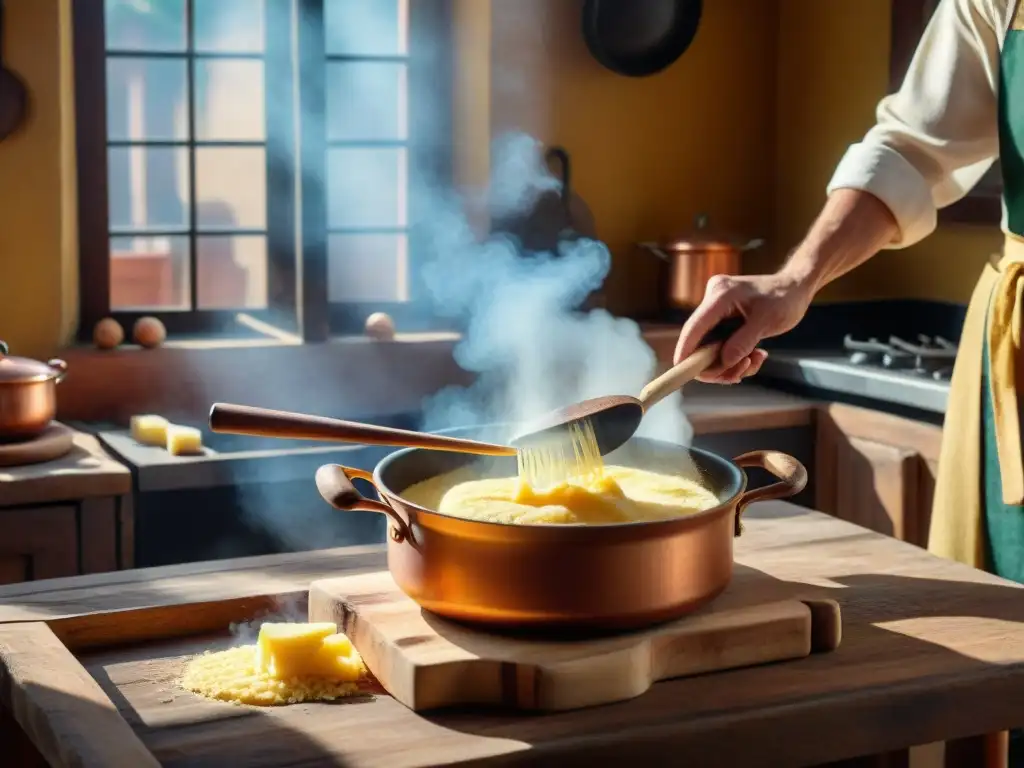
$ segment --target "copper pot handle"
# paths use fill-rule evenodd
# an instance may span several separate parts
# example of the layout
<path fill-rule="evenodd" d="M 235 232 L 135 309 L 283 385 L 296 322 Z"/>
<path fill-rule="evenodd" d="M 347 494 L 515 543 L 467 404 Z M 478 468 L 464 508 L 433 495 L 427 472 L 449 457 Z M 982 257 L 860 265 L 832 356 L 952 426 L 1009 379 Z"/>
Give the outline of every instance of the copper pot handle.
<path fill-rule="evenodd" d="M 369 511 L 382 513 L 390 518 L 392 525 L 389 529 L 391 537 L 397 544 L 411 539 L 409 527 L 405 520 L 387 503 L 366 498 L 355 488 L 351 480 L 357 478 L 373 482 L 372 474 L 360 469 L 333 464 L 328 464 L 320 467 L 317 471 L 315 477 L 316 486 L 323 499 L 337 509 L 345 511 Z"/>
<path fill-rule="evenodd" d="M 57 384 L 61 383 L 67 375 L 68 364 L 63 360 L 54 358 L 47 361 L 46 365 L 55 372 L 54 383 Z"/>
<path fill-rule="evenodd" d="M 747 491 L 741 496 L 736 505 L 735 524 L 735 535 L 739 536 L 742 532 L 741 517 L 747 506 L 754 502 L 793 497 L 807 487 L 808 475 L 806 469 L 801 462 L 789 455 L 778 451 L 753 451 L 741 455 L 733 459 L 733 463 L 742 468 L 751 467 L 763 468 L 779 479 L 779 482 L 763 487 Z"/>

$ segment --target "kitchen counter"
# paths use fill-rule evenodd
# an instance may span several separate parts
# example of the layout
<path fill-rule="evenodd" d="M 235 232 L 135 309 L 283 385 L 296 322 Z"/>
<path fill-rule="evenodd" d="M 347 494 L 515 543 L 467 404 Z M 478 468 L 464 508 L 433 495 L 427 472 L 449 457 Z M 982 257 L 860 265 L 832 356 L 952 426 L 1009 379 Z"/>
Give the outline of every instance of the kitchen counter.
<path fill-rule="evenodd" d="M 893 371 L 850 364 L 847 354 L 824 358 L 820 354 L 792 350 L 771 352 L 758 375 L 758 380 L 798 384 L 810 389 L 888 403 L 900 407 L 907 407 L 933 414 L 945 414 L 951 384 L 946 380 L 939 380 L 898 370 Z"/>
<path fill-rule="evenodd" d="M 306 766 L 322 765 L 369 766 L 632 764 L 659 765 L 771 766 L 812 765 L 1006 729 L 1024 721 L 1024 593 L 1017 584 L 930 555 L 918 548 L 783 501 L 752 505 L 744 535 L 737 542 L 737 557 L 778 579 L 801 584 L 801 591 L 833 598 L 843 606 L 844 635 L 839 650 L 795 661 L 659 683 L 629 702 L 549 715 L 510 715 L 479 710 L 417 715 L 385 695 L 337 705 L 304 705 L 268 710 L 223 706 L 232 724 L 213 731 L 209 720 L 189 719 L 189 708 L 175 708 L 176 717 L 142 719 L 132 708 L 132 681 L 83 648 L 102 644 L 129 611 L 137 611 L 133 641 L 139 643 L 192 633 L 217 632 L 274 597 L 302 593 L 315 578 L 376 570 L 386 565 L 382 547 L 360 547 L 147 569 L 0 587 L 0 703 L 9 707 L 15 682 L 36 686 L 30 703 L 13 714 L 56 766 L 72 764 L 71 754 L 89 753 L 80 766 L 137 765 L 148 749 L 162 765 Z M 54 700 L 55 693 L 38 687 L 52 665 L 75 661 L 61 643 L 76 650 L 99 684 L 51 676 L 54 687 L 91 686 L 88 698 Z M 38 636 L 49 663 L 30 665 L 10 650 L 31 635 Z M 956 741 L 959 754 L 966 754 L 980 739 Z M 137 649 L 139 657 L 160 652 L 152 643 Z M 961 765 L 981 765 L 977 753 Z"/>
<path fill-rule="evenodd" d="M 695 434 L 703 435 L 734 431 L 749 431 L 811 425 L 816 406 L 813 401 L 787 393 L 777 392 L 750 382 L 729 386 L 692 382 L 683 389 L 682 406 L 693 427 Z"/>
<path fill-rule="evenodd" d="M 74 435 L 73 448 L 65 455 L 51 461 L 22 466 L 0 467 L 0 507 L 24 504 L 36 504 L 75 500 L 97 496 L 114 496 L 129 492 L 131 487 L 131 473 L 127 468 L 109 456 L 94 436 L 80 432 Z"/>

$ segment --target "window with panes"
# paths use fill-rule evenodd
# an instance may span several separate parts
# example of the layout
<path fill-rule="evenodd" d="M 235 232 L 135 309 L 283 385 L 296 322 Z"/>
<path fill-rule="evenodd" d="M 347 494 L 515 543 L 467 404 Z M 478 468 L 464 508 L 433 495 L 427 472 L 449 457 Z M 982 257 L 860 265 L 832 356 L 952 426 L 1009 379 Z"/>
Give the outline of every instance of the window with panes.
<path fill-rule="evenodd" d="M 451 68 L 447 3 L 440 0 L 79 0 L 75 7 L 79 137 L 83 336 L 101 316 L 112 315 L 130 323 L 140 314 L 157 314 L 173 332 L 237 331 L 264 323 L 295 332 L 305 323 L 323 326 L 303 334 L 308 338 L 356 330 L 370 312 L 382 309 L 417 327 L 429 322 L 429 311 L 416 287 L 414 216 L 417 179 L 425 188 L 451 177 L 447 146 Z"/>

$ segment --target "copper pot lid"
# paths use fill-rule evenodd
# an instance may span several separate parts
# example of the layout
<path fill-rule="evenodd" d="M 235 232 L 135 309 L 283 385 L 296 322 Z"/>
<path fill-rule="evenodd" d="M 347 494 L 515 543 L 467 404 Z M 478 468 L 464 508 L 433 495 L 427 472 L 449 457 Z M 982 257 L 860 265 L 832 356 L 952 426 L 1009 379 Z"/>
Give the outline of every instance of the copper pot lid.
<path fill-rule="evenodd" d="M 693 231 L 662 243 L 657 244 L 657 248 L 666 253 L 741 252 L 760 247 L 765 242 L 761 239 L 743 239 L 724 233 L 716 232 L 710 228 L 708 216 L 703 213 L 696 217 Z"/>
<path fill-rule="evenodd" d="M 9 346 L 4 342 L 0 340 L 0 384 L 9 383 L 28 383 L 56 379 L 62 376 L 63 371 L 53 365 L 32 359 L 9 355 Z"/>

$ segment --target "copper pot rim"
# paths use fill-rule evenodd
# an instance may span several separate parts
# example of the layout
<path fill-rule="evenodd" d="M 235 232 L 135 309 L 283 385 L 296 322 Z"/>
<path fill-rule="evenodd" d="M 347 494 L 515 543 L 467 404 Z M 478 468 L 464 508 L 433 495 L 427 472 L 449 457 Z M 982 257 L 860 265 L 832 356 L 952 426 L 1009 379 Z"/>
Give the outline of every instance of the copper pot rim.
<path fill-rule="evenodd" d="M 62 359 L 54 358 L 44 362 L 29 358 L 13 356 L 9 354 L 9 347 L 4 341 L 0 340 L 0 386 L 10 385 L 19 386 L 50 382 L 57 384 L 63 380 L 67 373 L 67 363 Z"/>
<path fill-rule="evenodd" d="M 731 233 L 716 231 L 708 228 L 708 217 L 704 214 L 699 214 L 695 219 L 695 226 L 690 232 L 661 238 L 657 241 L 637 243 L 641 247 L 670 256 L 683 255 L 716 254 L 727 253 L 725 254 L 739 255 L 747 251 L 759 248 L 765 243 L 762 238 L 743 238 Z"/>
<path fill-rule="evenodd" d="M 670 255 L 686 255 L 710 253 L 722 253 L 737 254 L 742 253 L 744 249 L 741 245 L 724 242 L 708 241 L 710 242 L 693 242 L 639 243 L 643 247 L 651 247 L 652 245 Z"/>
<path fill-rule="evenodd" d="M 7 386 L 25 386 L 34 384 L 55 383 L 62 378 L 62 374 L 55 372 L 51 374 L 40 373 L 31 378 L 13 379 L 0 379 L 0 387 Z"/>
<path fill-rule="evenodd" d="M 390 487 L 383 477 L 398 461 L 411 461 L 413 455 L 426 453 L 429 449 L 415 448 L 404 448 L 387 455 L 376 464 L 372 474 L 373 484 L 390 506 L 413 511 L 429 520 L 434 519 L 470 529 L 520 532 L 524 535 L 552 535 L 561 538 L 571 531 L 574 538 L 584 537 L 605 538 L 611 532 L 619 533 L 632 532 L 642 535 L 647 535 L 656 531 L 660 534 L 699 526 L 734 510 L 746 491 L 747 477 L 743 469 L 734 462 L 718 454 L 707 450 L 644 437 L 633 437 L 625 446 L 643 445 L 678 454 L 697 458 L 696 465 L 702 470 L 705 463 L 719 466 L 731 475 L 728 497 L 717 505 L 698 512 L 662 520 L 604 523 L 597 525 L 577 524 L 509 523 L 461 518 L 415 504 Z M 456 432 L 473 433 L 501 425 L 483 425 L 479 427 L 460 428 L 442 431 L 446 433 Z"/>

